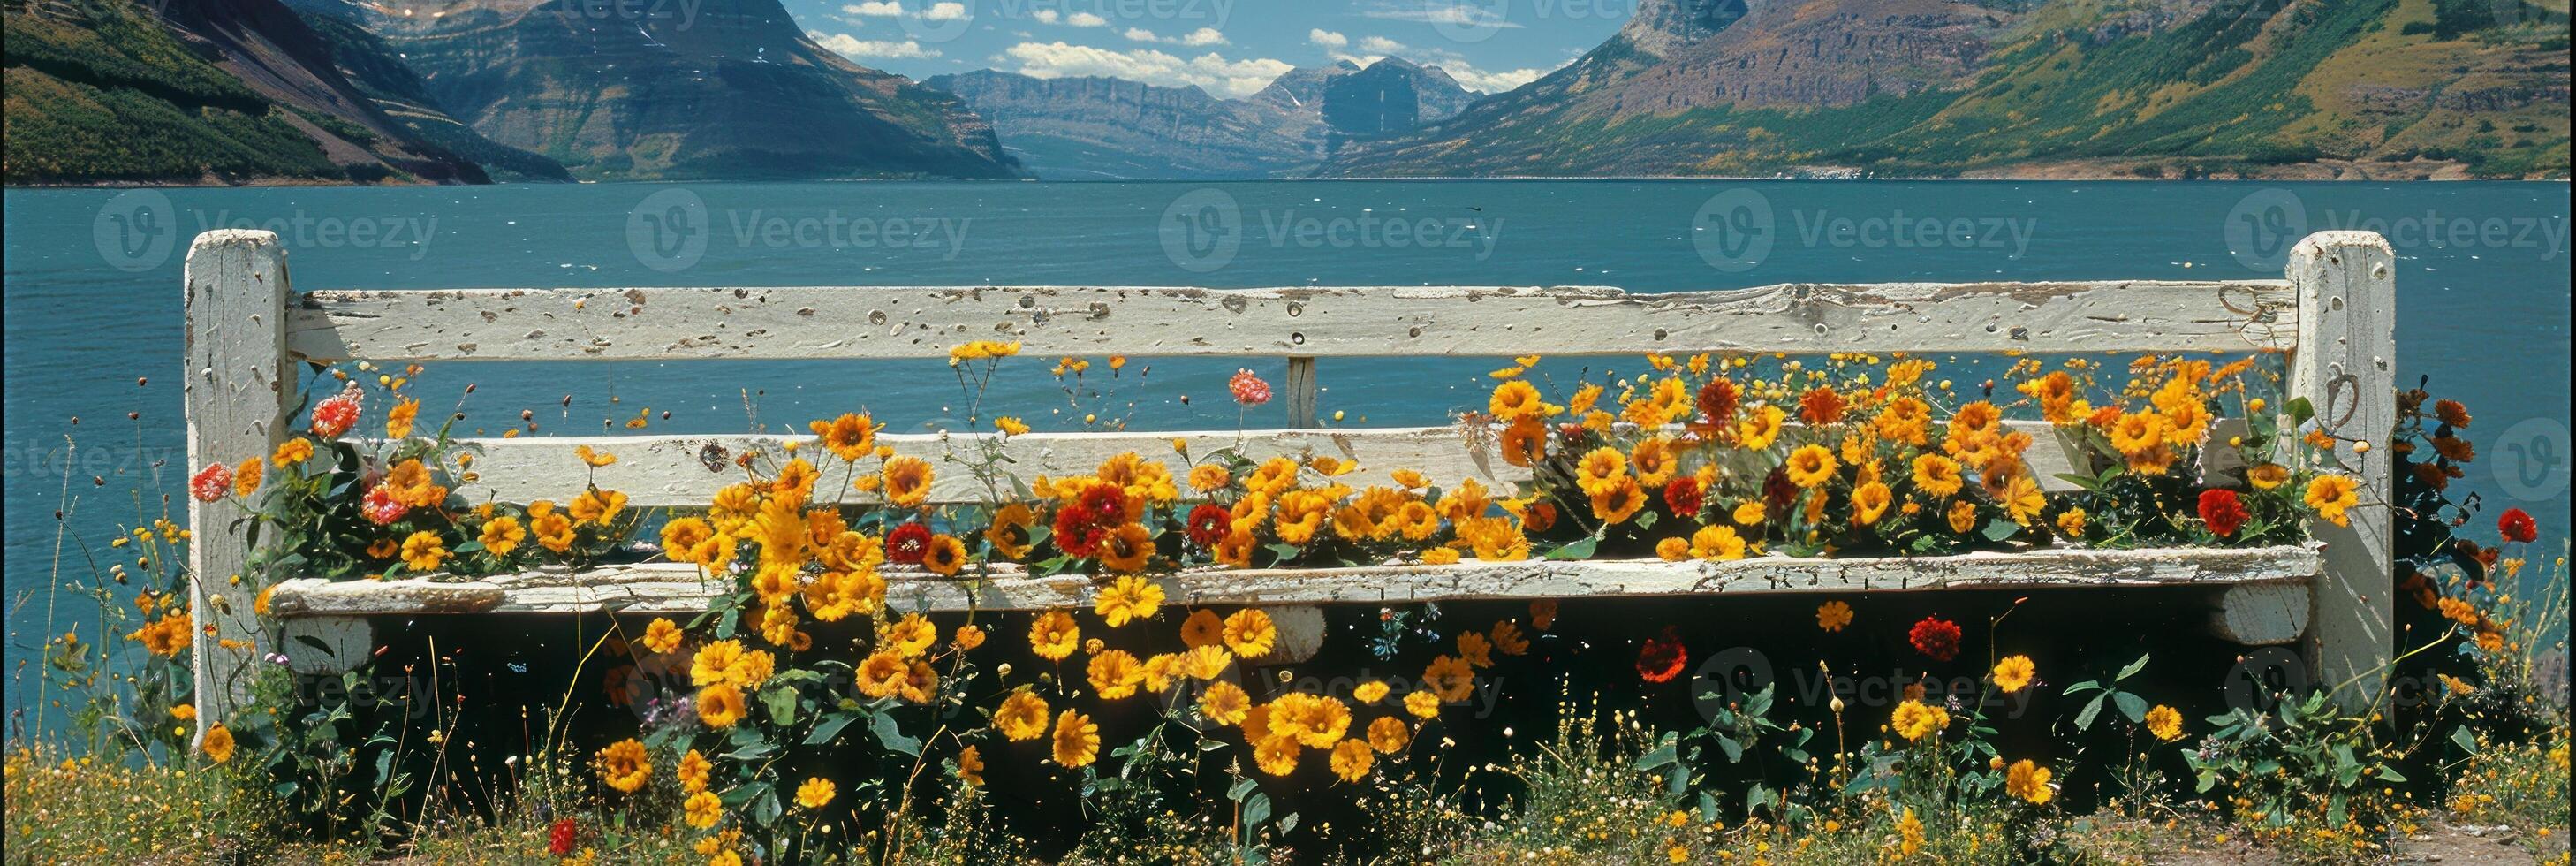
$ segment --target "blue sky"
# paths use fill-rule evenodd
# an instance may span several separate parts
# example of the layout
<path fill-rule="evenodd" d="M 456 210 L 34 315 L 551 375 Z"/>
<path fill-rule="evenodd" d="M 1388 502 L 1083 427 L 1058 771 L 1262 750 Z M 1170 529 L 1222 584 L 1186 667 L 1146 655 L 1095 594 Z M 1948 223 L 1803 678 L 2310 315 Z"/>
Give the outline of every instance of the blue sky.
<path fill-rule="evenodd" d="M 786 0 L 789 9 L 818 42 L 862 64 L 918 78 L 990 67 L 1045 77 L 1107 75 L 1169 86 L 1196 85 L 1218 97 L 1248 96 L 1288 69 L 1348 58 L 1363 64 L 1388 54 L 1443 67 L 1471 90 L 1504 91 L 1560 67 L 1610 36 L 1631 16 L 1638 0 Z"/>

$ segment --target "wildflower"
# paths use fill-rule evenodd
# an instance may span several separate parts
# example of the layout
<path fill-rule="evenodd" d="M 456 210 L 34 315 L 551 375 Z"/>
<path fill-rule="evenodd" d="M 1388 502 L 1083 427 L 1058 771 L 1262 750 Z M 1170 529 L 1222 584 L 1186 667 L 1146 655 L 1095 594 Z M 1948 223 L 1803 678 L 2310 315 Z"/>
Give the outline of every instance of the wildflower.
<path fill-rule="evenodd" d="M 2313 479 L 2305 491 L 2304 502 L 2322 518 L 2338 526 L 2349 526 L 2348 511 L 2359 504 L 2358 483 L 2349 476 L 2326 474 Z"/>
<path fill-rule="evenodd" d="M 1745 541 L 1732 527 L 1711 525 L 1702 527 L 1693 533 L 1689 552 L 1692 556 L 1709 561 L 1730 561 L 1744 558 L 1747 549 Z"/>
<path fill-rule="evenodd" d="M 354 426 L 362 412 L 363 391 L 352 381 L 338 394 L 318 402 L 310 414 L 310 427 L 313 433 L 323 439 L 336 439 Z"/>
<path fill-rule="evenodd" d="M 1873 481 L 1857 486 L 1851 495 L 1852 521 L 1855 525 L 1866 526 L 1875 524 L 1893 504 L 1893 492 L 1885 483 Z"/>
<path fill-rule="evenodd" d="M 901 619 L 887 625 L 879 636 L 883 643 L 904 658 L 914 658 L 924 655 L 937 641 L 937 627 L 919 612 L 905 614 Z"/>
<path fill-rule="evenodd" d="M 980 756 L 980 748 L 971 744 L 961 750 L 955 760 L 961 780 L 972 786 L 980 786 L 985 783 L 982 774 L 984 763 Z"/>
<path fill-rule="evenodd" d="M 1837 600 L 1824 603 L 1816 609 L 1815 617 L 1819 628 L 1827 632 L 1839 632 L 1850 624 L 1855 617 L 1852 607 L 1842 601 Z"/>
<path fill-rule="evenodd" d="M 796 802 L 808 810 L 819 810 L 828 804 L 836 795 L 836 786 L 831 781 L 817 777 L 810 777 L 796 789 Z"/>
<path fill-rule="evenodd" d="M 1374 756 L 1369 744 L 1359 739 L 1347 739 L 1334 746 L 1329 759 L 1329 765 L 1333 772 L 1345 782 L 1357 782 L 1366 777 L 1370 771 Z"/>
<path fill-rule="evenodd" d="M 1112 571 L 1133 573 L 1145 570 L 1150 563 L 1155 547 L 1149 530 L 1137 523 L 1127 522 L 1121 524 L 1103 536 L 1096 552 L 1101 565 Z"/>
<path fill-rule="evenodd" d="M 2069 507 L 2057 517 L 2056 526 L 2059 533 L 2069 538 L 2082 539 L 2087 523 L 2088 514 L 2081 507 Z"/>
<path fill-rule="evenodd" d="M 1908 742 L 1918 741 L 1928 736 L 1935 736 L 1948 727 L 1951 720 L 1946 710 L 1938 706 L 1926 704 L 1919 700 L 1910 699 L 1898 704 L 1891 718 L 1891 728 Z"/>
<path fill-rule="evenodd" d="M 1418 718 L 1429 719 L 1437 716 L 1442 702 L 1437 694 L 1424 690 L 1418 690 L 1408 694 L 1403 701 L 1406 712 Z"/>
<path fill-rule="evenodd" d="M 192 495 L 201 502 L 213 502 L 221 500 L 231 493 L 234 485 L 234 475 L 231 469 L 221 462 L 214 462 L 209 464 L 192 478 L 189 486 Z"/>
<path fill-rule="evenodd" d="M 1800 397 L 1800 418 L 1808 424 L 1821 425 L 1833 424 L 1842 420 L 1847 407 L 1847 401 L 1830 386 L 1817 386 L 1806 391 Z"/>
<path fill-rule="evenodd" d="M 1495 388 L 1489 400 L 1489 412 L 1498 419 L 1507 422 L 1539 419 L 1549 413 L 1536 388 L 1525 380 L 1513 379 L 1502 383 Z"/>
<path fill-rule="evenodd" d="M 423 530 L 412 533 L 401 543 L 401 557 L 406 567 L 412 571 L 423 572 L 435 571 L 441 566 L 449 554 L 437 532 Z"/>
<path fill-rule="evenodd" d="M 600 490 L 594 488 L 583 491 L 567 507 L 567 511 L 577 522 L 604 525 L 614 521 L 627 502 L 627 496 L 621 492 Z"/>
<path fill-rule="evenodd" d="M 678 649 L 684 636 L 682 630 L 670 619 L 657 617 L 648 626 L 641 642 L 648 649 L 656 653 L 668 653 Z"/>
<path fill-rule="evenodd" d="M 1101 742 L 1097 726 L 1087 717 L 1073 710 L 1066 710 L 1057 719 L 1052 740 L 1052 756 L 1057 763 L 1068 768 L 1078 768 L 1095 762 Z"/>
<path fill-rule="evenodd" d="M 1254 744 L 1255 763 L 1264 772 L 1274 776 L 1284 776 L 1294 772 L 1301 749 L 1300 744 L 1292 737 L 1274 735 L 1262 738 Z"/>
<path fill-rule="evenodd" d="M 618 458 L 613 454 L 596 450 L 587 445 L 578 445 L 575 450 L 576 456 L 586 465 L 592 468 L 600 468 L 616 463 Z"/>
<path fill-rule="evenodd" d="M 1626 521 L 1642 510 L 1646 502 L 1644 492 L 1636 478 L 1622 474 L 1606 484 L 1590 490 L 1589 498 L 1592 514 L 1606 524 L 1615 525 Z"/>
<path fill-rule="evenodd" d="M 2015 523 L 2025 526 L 2031 525 L 2039 516 L 2045 507 L 2045 497 L 2036 480 L 2025 472 L 2014 475 L 2005 485 L 2001 499 L 2007 514 Z"/>
<path fill-rule="evenodd" d="M 530 527 L 541 547 L 559 554 L 568 552 L 576 539 L 574 521 L 568 516 L 550 508 L 540 511 L 532 505 L 531 510 Z M 539 505 L 551 505 L 540 501 Z"/>
<path fill-rule="evenodd" d="M 1238 404 L 1247 408 L 1263 405 L 1271 399 L 1272 393 L 1268 383 L 1248 369 L 1240 369 L 1230 379 L 1228 383 L 1229 393 Z"/>
<path fill-rule="evenodd" d="M 1729 515 L 1732 520 L 1739 525 L 1752 526 L 1759 524 L 1767 518 L 1767 508 L 1761 499 L 1750 499 L 1738 504 Z"/>
<path fill-rule="evenodd" d="M 1250 709 L 1249 695 L 1241 688 L 1233 683 L 1225 681 L 1216 681 L 1211 683 L 1198 699 L 1198 707 L 1204 716 L 1218 724 L 1231 725 L 1242 724 Z"/>
<path fill-rule="evenodd" d="M 261 486 L 264 465 L 258 457 L 254 456 L 236 465 L 232 486 L 235 494 L 247 498 L 256 493 Z"/>
<path fill-rule="evenodd" d="M 2051 771 L 2025 759 L 2012 763 L 2007 772 L 2006 790 L 2009 794 L 2034 805 L 2045 805 L 2052 799 L 2054 791 L 2049 785 Z"/>
<path fill-rule="evenodd" d="M 1119 578 L 1100 593 L 1095 603 L 1095 612 L 1101 616 L 1111 628 L 1120 627 L 1133 620 L 1149 619 L 1155 615 L 1165 596 L 1164 590 L 1159 586 L 1141 577 L 1128 576 Z"/>
<path fill-rule="evenodd" d="M 228 763 L 235 750 L 235 740 L 228 728 L 223 723 L 215 723 L 208 728 L 200 746 L 200 751 L 216 764 Z"/>
<path fill-rule="evenodd" d="M 953 576 L 961 570 L 968 556 L 964 543 L 959 539 L 945 534 L 934 534 L 923 551 L 921 563 L 925 569 L 939 576 Z"/>
<path fill-rule="evenodd" d="M 1917 651 L 1938 661 L 1947 662 L 1953 660 L 1959 651 L 1962 632 L 1959 626 L 1952 622 L 1935 617 L 1927 617 L 1910 628 L 1907 640 Z"/>
<path fill-rule="evenodd" d="M 1431 692 L 1442 702 L 1452 702 L 1463 701 L 1473 694 L 1474 669 L 1466 660 L 1444 654 L 1436 657 L 1426 665 L 1422 677 L 1421 687 Z"/>
<path fill-rule="evenodd" d="M 2148 732 L 2159 740 L 2169 742 L 2179 739 L 2182 735 L 2183 718 L 2180 712 L 2172 707 L 2158 704 L 2146 714 L 2144 720 Z"/>
<path fill-rule="evenodd" d="M 2287 482 L 2291 474 L 2288 468 L 2279 464 L 2266 463 L 2253 466 L 2246 470 L 2246 476 L 2249 483 L 2258 490 L 2272 490 Z"/>
<path fill-rule="evenodd" d="M 1558 602 L 1554 599 L 1538 599 L 1532 601 L 1529 606 L 1534 628 L 1543 631 L 1551 629 L 1558 612 Z"/>
<path fill-rule="evenodd" d="M 1528 640 L 1522 636 L 1520 628 L 1514 622 L 1506 620 L 1497 622 L 1491 629 L 1490 639 L 1494 646 L 1507 655 L 1516 656 L 1525 654 L 1530 647 Z"/>
<path fill-rule="evenodd" d="M 1043 698 L 1031 692 L 1023 690 L 1014 692 L 1002 701 L 992 717 L 996 726 L 1010 741 L 1023 741 L 1035 739 L 1043 735 L 1046 729 L 1049 707 Z"/>
<path fill-rule="evenodd" d="M 882 471 L 883 492 L 888 502 L 900 508 L 910 508 L 922 505 L 930 495 L 934 472 L 930 462 L 917 457 L 903 456 L 886 461 Z"/>
<path fill-rule="evenodd" d="M 2501 539 L 2506 542 L 2525 543 L 2535 542 L 2538 537 L 2538 529 L 2535 517 L 2522 509 L 2517 507 L 2506 510 L 2498 519 L 2498 532 Z"/>
<path fill-rule="evenodd" d="M 682 756 L 674 773 L 685 791 L 696 793 L 708 790 L 711 775 L 713 768 L 712 763 L 696 749 L 690 749 Z"/>
<path fill-rule="evenodd" d="M 1948 526 L 1956 533 L 1965 535 L 1976 527 L 1977 509 L 1974 503 L 1967 499 L 1960 499 L 1951 504 L 1945 515 Z"/>
<path fill-rule="evenodd" d="M 1710 379 L 1696 394 L 1694 402 L 1701 415 L 1702 422 L 1714 426 L 1721 426 L 1731 423 L 1737 408 L 1740 389 L 1732 380 L 1719 377 Z"/>
<path fill-rule="evenodd" d="M 1736 432 L 1739 445 L 1746 450 L 1759 451 L 1768 449 L 1778 437 L 1786 418 L 1785 412 L 1776 406 L 1764 406 L 1739 424 Z"/>
<path fill-rule="evenodd" d="M 398 400 L 388 413 L 385 428 L 387 438 L 398 440 L 409 438 L 419 411 L 419 403 L 417 399 L 404 398 Z"/>
<path fill-rule="evenodd" d="M 573 818 L 561 818 L 552 823 L 549 832 L 549 852 L 557 856 L 563 856 L 573 853 L 577 838 L 577 826 Z"/>
<path fill-rule="evenodd" d="M 300 464 L 309 459 L 313 453 L 313 446 L 311 440 L 301 437 L 295 437 L 282 442 L 275 450 L 270 459 L 272 464 L 279 468 Z"/>
<path fill-rule="evenodd" d="M 856 462 L 874 450 L 874 436 L 881 429 L 868 414 L 845 413 L 830 421 L 815 420 L 809 423 L 809 428 L 819 439 L 821 444 L 838 458 L 850 462 Z"/>
<path fill-rule="evenodd" d="M 884 544 L 888 560 L 902 564 L 922 564 L 927 557 L 935 536 L 927 525 L 916 521 L 900 524 L 887 534 Z"/>
<path fill-rule="evenodd" d="M 1671 681 L 1682 672 L 1687 662 L 1687 652 L 1674 627 L 1666 626 L 1661 637 L 1648 639 L 1641 648 L 1635 666 L 1640 678 L 1649 683 L 1663 683 Z"/>
<path fill-rule="evenodd" d="M 1223 623 L 1222 638 L 1227 648 L 1239 657 L 1250 659 L 1267 655 L 1272 651 L 1276 638 L 1276 628 L 1268 614 L 1257 608 L 1246 608 L 1226 617 Z"/>
<path fill-rule="evenodd" d="M 720 798 L 710 791 L 700 790 L 692 793 L 685 799 L 683 806 L 684 821 L 690 826 L 699 829 L 710 829 L 722 820 L 722 803 Z"/>
<path fill-rule="evenodd" d="M 1093 656 L 1086 668 L 1087 680 L 1102 700 L 1117 700 L 1136 694 L 1145 674 L 1135 656 L 1123 650 L 1111 650 Z"/>
<path fill-rule="evenodd" d="M 2005 693 L 2016 693 L 2028 687 L 2036 677 L 2035 663 L 2027 655 L 2011 655 L 1997 662 L 1990 674 L 1994 684 Z"/>
<path fill-rule="evenodd" d="M 1390 691 L 1390 687 L 1382 681 L 1372 680 L 1356 686 L 1353 692 L 1353 698 L 1363 704 L 1374 704 L 1385 697 Z"/>
<path fill-rule="evenodd" d="M 1923 454 L 1912 462 L 1912 479 L 1916 488 L 1933 496 L 1946 497 L 1955 493 L 1963 486 L 1963 479 L 1958 462 L 1937 454 Z"/>
<path fill-rule="evenodd" d="M 504 515 L 494 518 L 486 523 L 479 532 L 478 539 L 486 551 L 496 556 L 507 556 L 516 550 L 527 538 L 528 532 L 516 517 Z"/>
<path fill-rule="evenodd" d="M 1035 618 L 1030 628 L 1029 639 L 1032 651 L 1041 657 L 1051 661 L 1060 661 L 1070 655 L 1080 640 L 1079 629 L 1071 616 L 1061 611 L 1048 611 Z"/>
<path fill-rule="evenodd" d="M 1407 725 L 1399 718 L 1388 716 L 1373 720 L 1367 728 L 1367 738 L 1370 746 L 1382 753 L 1391 754 L 1403 749 L 1410 743 L 1411 732 Z"/>
<path fill-rule="evenodd" d="M 622 793 L 632 794 L 642 789 L 650 781 L 651 765 L 644 746 L 640 741 L 630 738 L 612 744 L 602 749 L 597 755 L 597 770 L 603 782 Z"/>
<path fill-rule="evenodd" d="M 2240 498 L 2234 491 L 2223 489 L 2210 489 L 2202 491 L 2197 500 L 2198 515 L 2207 527 L 2216 535 L 2223 538 L 2232 537 L 2250 518 Z"/>
<path fill-rule="evenodd" d="M 1823 446 L 1811 444 L 1797 449 L 1790 454 L 1785 464 L 1790 481 L 1802 489 L 1813 489 L 1831 480 L 1839 465 L 1831 451 Z"/>
<path fill-rule="evenodd" d="M 1183 622 L 1180 633 L 1185 646 L 1196 648 L 1219 645 L 1223 642 L 1223 620 L 1210 609 L 1200 609 L 1192 612 Z"/>

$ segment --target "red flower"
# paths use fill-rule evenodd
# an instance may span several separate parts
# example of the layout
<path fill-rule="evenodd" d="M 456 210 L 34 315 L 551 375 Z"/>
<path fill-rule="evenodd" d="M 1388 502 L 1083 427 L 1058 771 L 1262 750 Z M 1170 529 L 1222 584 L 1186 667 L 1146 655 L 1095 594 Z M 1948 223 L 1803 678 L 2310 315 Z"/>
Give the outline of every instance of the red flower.
<path fill-rule="evenodd" d="M 223 463 L 216 462 L 208 465 L 191 479 L 189 486 L 193 496 L 201 502 L 214 502 L 223 499 L 230 493 L 234 483 L 233 471 Z"/>
<path fill-rule="evenodd" d="M 1231 514 L 1227 509 L 1212 503 L 1202 503 L 1195 507 L 1188 516 L 1186 529 L 1187 537 L 1192 543 L 1202 548 L 1210 548 L 1224 537 L 1230 528 Z"/>
<path fill-rule="evenodd" d="M 311 426 L 314 433 L 324 439 L 336 438 L 351 429 L 359 419 L 362 412 L 362 393 L 355 383 L 351 383 L 339 394 L 321 401 L 316 405 L 311 414 Z"/>
<path fill-rule="evenodd" d="M 1641 649 L 1635 666 L 1641 678 L 1650 683 L 1662 683 L 1671 681 L 1681 674 L 1687 663 L 1687 652 L 1674 627 L 1666 626 L 1661 637 L 1648 639 Z"/>
<path fill-rule="evenodd" d="M 1267 403 L 1272 397 L 1270 385 L 1248 369 L 1239 369 L 1228 382 L 1229 392 L 1240 405 L 1247 407 L 1258 406 Z"/>
<path fill-rule="evenodd" d="M 1097 549 L 1098 543 L 1105 532 L 1096 525 L 1092 512 L 1078 504 L 1062 508 L 1056 514 L 1051 538 L 1059 550 L 1075 558 L 1090 557 Z"/>
<path fill-rule="evenodd" d="M 1687 474 L 1673 479 L 1663 490 L 1664 501 L 1677 517 L 1696 517 L 1704 505 L 1704 496 L 1696 478 Z"/>
<path fill-rule="evenodd" d="M 1706 423 L 1721 425 L 1729 423 L 1737 408 L 1740 391 L 1732 381 L 1724 378 L 1714 378 L 1700 389 L 1695 402 Z"/>
<path fill-rule="evenodd" d="M 2498 531 L 2503 540 L 2510 542 L 2530 543 L 2537 540 L 2538 532 L 2536 521 L 2534 517 L 2519 507 L 2507 509 L 2498 519 Z"/>
<path fill-rule="evenodd" d="M 1776 467 L 1766 476 L 1761 490 L 1768 512 L 1775 515 L 1787 513 L 1800 489 L 1788 476 L 1785 467 Z"/>
<path fill-rule="evenodd" d="M 2202 492 L 2198 499 L 2198 515 L 2217 536 L 2232 537 L 2247 521 L 2249 516 L 2239 496 L 2235 491 L 2223 489 L 2209 489 Z"/>
<path fill-rule="evenodd" d="M 908 564 L 920 564 L 924 559 L 934 535 L 928 526 L 919 522 L 906 522 L 889 533 L 886 539 L 887 557 L 894 562 Z"/>
<path fill-rule="evenodd" d="M 576 841 L 576 824 L 572 818 L 562 818 L 553 823 L 549 837 L 549 851 L 556 856 L 566 856 L 573 852 Z"/>
<path fill-rule="evenodd" d="M 1081 508 L 1092 517 L 1092 522 L 1115 525 L 1126 517 L 1129 501 L 1123 488 L 1109 484 L 1101 484 L 1086 489 L 1079 500 Z"/>
<path fill-rule="evenodd" d="M 1947 662 L 1955 659 L 1959 651 L 1962 634 L 1960 627 L 1952 622 L 1936 617 L 1923 618 L 1910 629 L 1908 639 L 1912 646 L 1919 652 L 1938 661 Z"/>
<path fill-rule="evenodd" d="M 362 514 L 367 520 L 378 525 L 388 525 L 400 519 L 407 513 L 409 506 L 400 493 L 388 484 L 378 483 L 364 495 L 361 508 Z"/>

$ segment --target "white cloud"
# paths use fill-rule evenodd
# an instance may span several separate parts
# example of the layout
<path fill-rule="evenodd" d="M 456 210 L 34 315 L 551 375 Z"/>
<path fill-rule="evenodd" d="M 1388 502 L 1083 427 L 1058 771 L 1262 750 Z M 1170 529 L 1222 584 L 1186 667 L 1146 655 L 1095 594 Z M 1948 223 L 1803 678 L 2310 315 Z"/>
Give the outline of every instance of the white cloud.
<path fill-rule="evenodd" d="M 1143 28 L 1131 28 L 1121 33 L 1126 39 L 1137 42 L 1171 44 L 1193 47 L 1205 47 L 1232 44 L 1221 32 L 1213 28 L 1203 27 L 1189 33 L 1175 37 L 1163 37 Z"/>
<path fill-rule="evenodd" d="M 1062 15 L 1055 9 L 1041 9 L 1034 12 L 1032 17 L 1040 23 L 1053 25 L 1059 23 Z"/>
<path fill-rule="evenodd" d="M 1489 94 L 1500 93 L 1516 89 L 1550 73 L 1553 69 L 1524 68 L 1505 71 L 1486 72 L 1463 64 L 1442 64 L 1441 68 L 1467 89 Z"/>
<path fill-rule="evenodd" d="M 938 50 L 926 48 L 914 40 L 893 41 L 861 40 L 849 34 L 829 34 L 810 30 L 807 35 L 825 48 L 855 61 L 871 59 L 926 59 L 942 56 Z"/>
<path fill-rule="evenodd" d="M 1018 73 L 1040 78 L 1079 76 L 1109 76 L 1164 86 L 1195 85 L 1221 98 L 1249 96 L 1293 68 L 1290 64 L 1271 58 L 1231 60 L 1213 52 L 1186 59 L 1154 49 L 1120 51 L 1068 44 L 1060 41 L 1048 43 L 1026 42 L 1010 47 L 1005 53 L 1019 66 Z"/>
<path fill-rule="evenodd" d="M 1076 12 L 1066 18 L 1066 23 L 1075 27 L 1106 27 L 1109 22 L 1101 16 L 1090 12 Z"/>
<path fill-rule="evenodd" d="M 961 20 L 970 18 L 966 5 L 959 2 L 937 2 L 930 6 L 922 15 L 923 19 L 934 21 Z"/>
<path fill-rule="evenodd" d="M 1387 3 L 1362 13 L 1365 17 L 1424 23 L 1468 26 L 1497 29 L 1520 29 L 1523 25 L 1509 21 L 1500 13 L 1481 5 L 1454 0 L 1415 0 L 1412 2 Z"/>
<path fill-rule="evenodd" d="M 842 5 L 841 11 L 850 15 L 868 17 L 893 17 L 903 15 L 903 10 L 899 2 L 892 0 L 867 0 L 863 2 Z"/>
<path fill-rule="evenodd" d="M 1359 43 L 1361 51 L 1382 55 L 1389 54 L 1396 54 L 1406 50 L 1406 46 L 1402 43 L 1379 36 L 1367 36 Z"/>
<path fill-rule="evenodd" d="M 1150 31 L 1142 28 L 1131 28 L 1124 31 L 1122 35 L 1130 41 L 1145 42 L 1150 43 L 1159 41 L 1158 37 Z"/>
<path fill-rule="evenodd" d="M 1311 29 L 1308 35 L 1308 41 L 1312 44 L 1329 49 L 1340 49 L 1350 44 L 1347 36 L 1341 33 L 1318 29 Z"/>

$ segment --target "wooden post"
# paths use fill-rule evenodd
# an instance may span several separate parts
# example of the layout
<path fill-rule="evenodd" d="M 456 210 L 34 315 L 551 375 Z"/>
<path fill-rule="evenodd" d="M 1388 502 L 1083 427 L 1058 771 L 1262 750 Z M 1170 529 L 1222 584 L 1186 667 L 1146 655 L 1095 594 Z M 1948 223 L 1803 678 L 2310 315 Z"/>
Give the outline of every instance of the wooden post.
<path fill-rule="evenodd" d="M 2303 648 L 2321 687 L 2338 688 L 2338 701 L 2349 710 L 2365 706 L 2378 697 L 2399 636 L 2394 633 L 2392 466 L 2389 444 L 2395 421 L 2395 298 L 2392 250 L 2381 235 L 2357 231 L 2328 231 L 2308 236 L 2293 249 L 2286 271 L 2300 298 L 2299 339 L 2291 365 L 2290 395 L 2310 401 L 2317 426 L 2339 439 L 2335 456 L 2358 472 L 2362 505 L 2350 511 L 2348 527 L 2311 519 L 2312 535 L 2324 543 L 2324 563 L 2313 592 L 2309 634 Z"/>
<path fill-rule="evenodd" d="M 290 294 L 284 251 L 274 233 L 254 230 L 217 230 L 199 235 L 192 244 L 184 269 L 186 361 L 182 374 L 189 476 L 218 461 L 227 465 L 266 459 L 283 437 L 295 391 L 295 372 L 285 350 L 287 300 Z M 256 588 L 244 574 L 250 552 L 246 512 L 235 498 L 205 502 L 189 498 L 191 604 L 197 627 L 193 660 L 198 741 L 212 724 L 222 722 L 247 700 L 259 650 L 260 625 L 254 607 Z"/>
<path fill-rule="evenodd" d="M 1309 356 L 1292 356 L 1287 359 L 1288 364 L 1284 389 L 1284 395 L 1288 417 L 1287 426 L 1292 429 L 1316 428 L 1319 392 L 1316 374 L 1316 358 Z"/>

